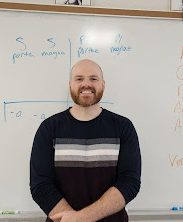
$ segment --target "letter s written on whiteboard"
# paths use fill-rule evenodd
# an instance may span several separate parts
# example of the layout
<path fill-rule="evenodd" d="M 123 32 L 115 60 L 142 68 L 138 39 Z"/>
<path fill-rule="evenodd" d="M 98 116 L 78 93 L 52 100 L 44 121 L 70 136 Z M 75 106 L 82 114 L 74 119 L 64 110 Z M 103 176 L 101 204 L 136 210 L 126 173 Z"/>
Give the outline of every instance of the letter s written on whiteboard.
<path fill-rule="evenodd" d="M 54 48 L 56 45 L 56 44 L 53 40 L 55 39 L 53 38 L 48 38 L 47 40 L 50 44 L 51 42 L 51 44 L 50 48 Z"/>
<path fill-rule="evenodd" d="M 20 46 L 22 46 L 24 47 L 19 49 L 22 51 L 26 50 L 26 44 L 22 41 L 24 40 L 23 37 L 19 37 L 15 39 L 17 40 L 16 41 L 22 45 Z"/>

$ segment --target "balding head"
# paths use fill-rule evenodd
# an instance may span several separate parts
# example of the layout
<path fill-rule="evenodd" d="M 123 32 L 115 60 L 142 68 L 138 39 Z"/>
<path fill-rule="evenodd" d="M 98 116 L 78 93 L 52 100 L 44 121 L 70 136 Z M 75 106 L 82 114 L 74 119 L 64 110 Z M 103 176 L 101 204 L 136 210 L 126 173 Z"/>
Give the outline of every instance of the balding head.
<path fill-rule="evenodd" d="M 91 72 L 91 74 L 98 74 L 103 80 L 103 72 L 100 66 L 95 62 L 89 59 L 84 59 L 79 61 L 74 65 L 73 66 L 71 70 L 71 74 L 70 78 L 72 78 L 73 75 L 77 73 L 78 74 L 79 74 L 78 72 L 81 72 L 82 69 L 82 72 L 88 71 L 86 72 Z M 81 74 L 82 74 L 84 73 L 80 73 Z"/>

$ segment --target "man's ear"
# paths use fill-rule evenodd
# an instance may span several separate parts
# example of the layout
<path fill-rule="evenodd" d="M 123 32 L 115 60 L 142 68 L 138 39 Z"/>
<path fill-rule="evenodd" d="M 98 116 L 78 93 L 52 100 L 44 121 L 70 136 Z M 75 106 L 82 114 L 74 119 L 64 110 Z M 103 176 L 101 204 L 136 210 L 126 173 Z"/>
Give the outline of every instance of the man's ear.
<path fill-rule="evenodd" d="M 105 90 L 105 80 L 103 80 L 103 86 Z"/>

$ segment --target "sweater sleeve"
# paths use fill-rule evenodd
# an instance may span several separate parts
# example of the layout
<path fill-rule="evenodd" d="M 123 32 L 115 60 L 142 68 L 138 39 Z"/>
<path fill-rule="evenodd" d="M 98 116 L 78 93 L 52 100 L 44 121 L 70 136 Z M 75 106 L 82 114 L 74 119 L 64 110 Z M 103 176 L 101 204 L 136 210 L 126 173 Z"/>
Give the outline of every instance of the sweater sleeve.
<path fill-rule="evenodd" d="M 117 172 L 117 177 L 116 182 L 114 186 L 121 192 L 125 200 L 126 204 L 130 202 L 131 200 L 135 198 L 140 189 L 141 181 L 140 179 L 141 175 L 141 157 L 139 143 L 137 134 L 135 129 L 131 121 L 127 120 L 127 122 L 123 131 L 121 134 L 120 143 L 120 150 L 118 159 Z"/>
<path fill-rule="evenodd" d="M 30 161 L 30 188 L 33 200 L 37 203 L 44 212 L 48 215 L 49 213 L 57 203 L 61 200 L 63 196 L 61 192 L 57 189 L 55 182 L 54 158 L 54 154 L 53 139 L 52 135 L 49 132 L 49 128 L 44 121 L 40 126 L 36 133 L 33 143 L 33 144 Z"/>

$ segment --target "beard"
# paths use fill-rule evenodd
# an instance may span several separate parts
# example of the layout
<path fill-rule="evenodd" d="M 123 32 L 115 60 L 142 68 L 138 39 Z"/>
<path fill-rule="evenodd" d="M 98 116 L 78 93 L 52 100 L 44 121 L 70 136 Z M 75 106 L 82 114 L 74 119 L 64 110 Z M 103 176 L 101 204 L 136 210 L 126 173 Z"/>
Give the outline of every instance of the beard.
<path fill-rule="evenodd" d="M 84 87 L 78 88 L 80 89 L 76 92 L 71 89 L 71 86 L 70 89 L 70 93 L 73 100 L 75 104 L 79 105 L 83 107 L 87 107 L 97 104 L 101 99 L 103 95 L 104 90 L 103 87 L 100 91 L 96 92 L 96 90 L 94 88 L 90 87 Z M 85 98 L 81 96 L 81 93 L 80 92 L 84 90 L 88 90 L 92 91 L 92 96 L 90 95 L 86 95 Z"/>

